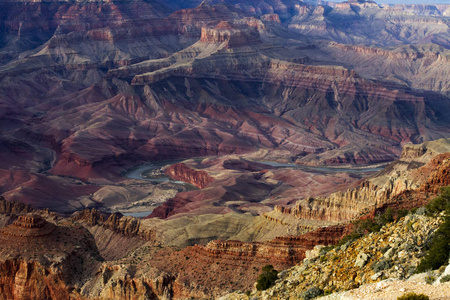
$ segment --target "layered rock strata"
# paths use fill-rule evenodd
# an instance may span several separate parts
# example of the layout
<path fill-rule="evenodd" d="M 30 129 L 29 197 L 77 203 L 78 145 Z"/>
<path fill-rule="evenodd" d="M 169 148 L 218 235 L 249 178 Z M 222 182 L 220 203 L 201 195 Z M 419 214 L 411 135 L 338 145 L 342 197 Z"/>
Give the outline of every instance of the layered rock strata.
<path fill-rule="evenodd" d="M 323 220 L 346 221 L 353 219 L 363 212 L 375 211 L 377 207 L 385 206 L 392 202 L 407 201 L 401 199 L 409 192 L 427 192 L 431 194 L 436 194 L 440 187 L 448 185 L 449 181 L 450 154 L 446 152 L 450 150 L 448 138 L 437 141 L 415 146 L 407 146 L 402 154 L 402 158 L 386 167 L 383 172 L 363 182 L 358 188 L 335 193 L 327 197 L 310 198 L 298 201 L 294 207 L 275 206 L 275 210 L 284 213 L 291 214 L 299 218 Z M 417 207 L 424 204 L 427 198 L 419 201 L 420 197 L 416 197 L 416 202 L 402 205 L 398 207 L 408 208 Z"/>
<path fill-rule="evenodd" d="M 156 241 L 156 232 L 150 228 L 145 228 L 138 219 L 128 216 L 123 216 L 122 214 L 118 213 L 109 214 L 103 213 L 95 209 L 87 209 L 77 214 L 72 218 L 77 221 L 82 221 L 86 222 L 90 226 L 101 226 L 107 229 L 109 229 L 124 236 L 131 237 L 138 237 L 144 240 L 149 241 Z"/>
<path fill-rule="evenodd" d="M 202 170 L 195 170 L 190 168 L 182 163 L 178 163 L 170 166 L 163 171 L 169 176 L 174 179 L 186 182 L 191 184 L 201 189 L 204 188 L 214 180 L 211 176 L 209 176 L 207 172 Z"/>
<path fill-rule="evenodd" d="M 314 287 L 322 291 L 331 292 L 353 289 L 365 284 L 377 282 L 387 278 L 407 279 L 414 275 L 418 264 L 425 251 L 426 245 L 430 242 L 432 234 L 439 226 L 442 220 L 416 215 L 409 215 L 395 223 L 390 223 L 383 227 L 380 232 L 371 234 L 360 239 L 328 251 L 319 251 L 316 256 L 305 260 L 301 264 L 280 273 L 279 278 L 275 286 L 263 292 L 252 292 L 251 299 L 271 299 L 275 298 L 286 299 L 297 299 L 302 296 L 305 300 L 307 290 Z M 250 299 L 246 295 L 232 294 L 222 299 Z"/>
<path fill-rule="evenodd" d="M 56 227 L 54 224 L 49 223 L 42 218 L 38 215 L 23 215 L 19 216 L 18 220 L 14 221 L 13 224 L 1 230 L 4 235 L 8 235 L 12 237 L 28 237 L 33 238 L 50 235 L 54 231 Z"/>
<path fill-rule="evenodd" d="M 305 251 L 313 249 L 315 245 L 322 244 L 327 245 L 337 243 L 349 230 L 344 226 L 330 226 L 315 230 L 303 235 L 295 236 L 286 236 L 278 237 L 273 240 L 267 242 L 253 243 L 245 243 L 238 241 L 213 241 L 204 246 L 196 245 L 193 249 L 202 255 L 218 259 L 218 258 L 233 261 L 255 261 L 262 264 L 266 263 L 270 263 L 283 266 L 293 265 L 301 261 L 305 258 Z"/>
<path fill-rule="evenodd" d="M 0 265 L 1 278 L 0 287 L 3 296 L 7 299 L 67 299 L 71 297 L 80 297 L 78 292 L 81 287 L 94 273 L 101 259 L 93 240 L 84 229 L 75 227 L 57 226 L 46 221 L 38 215 L 21 215 L 14 223 L 0 230 L 0 252 L 1 256 Z"/>

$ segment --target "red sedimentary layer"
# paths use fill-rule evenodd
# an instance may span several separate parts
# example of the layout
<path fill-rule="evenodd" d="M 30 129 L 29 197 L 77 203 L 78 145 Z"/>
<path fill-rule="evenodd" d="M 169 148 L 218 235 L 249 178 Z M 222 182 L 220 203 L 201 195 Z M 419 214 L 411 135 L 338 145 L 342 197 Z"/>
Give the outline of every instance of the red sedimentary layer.
<path fill-rule="evenodd" d="M 0 196 L 0 214 L 4 214 L 8 215 L 12 214 L 17 215 L 21 213 L 27 213 L 32 211 L 33 210 L 30 206 L 18 201 L 6 201 L 4 197 Z"/>
<path fill-rule="evenodd" d="M 181 163 L 177 163 L 168 167 L 165 171 L 167 175 L 174 179 L 186 182 L 191 184 L 201 189 L 206 187 L 210 183 L 214 180 L 206 171 L 200 171 L 189 168 L 185 164 Z"/>
<path fill-rule="evenodd" d="M 348 231 L 347 227 L 343 226 L 330 226 L 317 229 L 317 230 L 298 236 L 290 236 L 278 237 L 268 242 L 260 242 L 246 243 L 239 241 L 212 241 L 205 246 L 197 245 L 193 247 L 194 251 L 206 256 L 213 258 L 218 258 L 232 260 L 269 262 L 287 267 L 297 263 L 305 258 L 305 252 L 314 248 L 314 246 L 320 244 L 325 245 L 337 243 Z"/>
<path fill-rule="evenodd" d="M 146 218 L 154 218 L 154 217 L 163 219 L 168 217 L 174 214 L 174 211 L 176 211 L 179 209 L 183 209 L 183 207 L 187 204 L 191 202 L 190 199 L 178 195 L 173 198 L 168 200 L 163 204 L 154 209 L 150 215 Z"/>
<path fill-rule="evenodd" d="M 274 209 L 282 213 L 293 215 L 298 218 L 304 219 L 327 220 L 341 221 L 354 219 L 363 211 L 383 210 L 389 207 L 396 209 L 410 209 L 422 206 L 428 202 L 432 196 L 437 194 L 442 186 L 450 185 L 450 153 L 444 153 L 436 156 L 428 163 L 422 166 L 418 163 L 397 162 L 401 165 L 406 164 L 413 169 L 409 176 L 412 182 L 423 182 L 420 186 L 416 186 L 400 177 L 395 172 L 392 176 L 383 186 L 378 186 L 368 180 L 362 182 L 358 188 L 353 189 L 342 192 L 336 192 L 327 197 L 310 198 L 298 201 L 295 206 L 289 207 L 276 205 Z M 410 148 L 406 147 L 402 155 L 403 158 L 408 157 L 412 158 L 421 156 L 425 153 L 423 148 L 419 147 Z"/>
<path fill-rule="evenodd" d="M 139 219 L 124 216 L 119 213 L 108 214 L 102 213 L 95 209 L 86 209 L 77 214 L 74 218 L 75 220 L 80 221 L 80 220 L 85 221 L 88 225 L 93 226 L 99 225 L 128 237 L 138 237 L 148 241 L 155 241 L 156 237 L 155 231 L 148 229 L 142 229 Z"/>
<path fill-rule="evenodd" d="M 22 260 L 7 260 L 0 262 L 0 290 L 4 299 L 69 299 L 71 295 L 69 288 L 63 280 L 60 273 L 53 274 L 50 269 L 43 266 L 38 262 L 34 261 L 30 262 Z"/>
<path fill-rule="evenodd" d="M 446 153 L 435 156 L 429 164 L 429 167 L 433 168 L 434 170 L 428 177 L 427 181 L 420 186 L 418 190 L 408 190 L 396 196 L 389 202 L 377 207 L 371 214 L 375 215 L 380 212 L 384 212 L 388 207 L 394 210 L 404 209 L 408 210 L 426 205 L 433 197 L 438 194 L 441 188 L 446 186 L 450 186 L 450 153 Z"/>

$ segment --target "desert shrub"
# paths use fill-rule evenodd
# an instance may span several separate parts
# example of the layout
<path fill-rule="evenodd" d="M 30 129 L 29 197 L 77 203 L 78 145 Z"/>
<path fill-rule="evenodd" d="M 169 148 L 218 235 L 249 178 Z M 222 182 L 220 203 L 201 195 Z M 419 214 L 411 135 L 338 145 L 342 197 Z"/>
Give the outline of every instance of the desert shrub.
<path fill-rule="evenodd" d="M 394 212 L 391 208 L 387 208 L 384 213 L 378 214 L 375 218 L 371 219 L 370 218 L 363 220 L 359 220 L 352 222 L 355 226 L 354 232 L 361 236 L 368 233 L 381 231 L 379 230 L 388 223 L 395 221 L 394 214 L 401 215 L 405 214 L 405 211 L 401 210 L 401 211 Z M 407 215 L 407 210 L 406 213 Z"/>
<path fill-rule="evenodd" d="M 449 255 L 450 251 L 450 221 L 448 218 L 434 234 L 430 247 L 428 251 L 419 264 L 416 270 L 420 273 L 432 269 L 437 269 L 448 262 Z"/>
<path fill-rule="evenodd" d="M 446 187 L 441 189 L 441 194 L 437 197 L 430 201 L 428 205 L 426 205 L 426 207 L 428 214 L 434 214 L 439 213 L 446 210 L 448 214 L 449 212 L 450 214 L 450 187 Z"/>
<path fill-rule="evenodd" d="M 346 235 L 339 241 L 338 246 L 340 246 L 344 245 L 349 242 L 353 242 L 354 241 L 362 236 L 362 234 L 356 232 L 352 232 L 351 234 Z"/>
<path fill-rule="evenodd" d="M 433 284 L 436 279 L 434 276 L 430 275 L 429 275 L 425 277 L 425 282 L 428 284 Z"/>
<path fill-rule="evenodd" d="M 335 248 L 335 245 L 327 245 L 320 249 L 319 254 L 319 255 L 323 255 L 327 253 L 331 250 Z"/>
<path fill-rule="evenodd" d="M 440 280 L 440 282 L 449 282 L 450 280 L 450 274 L 448 275 L 442 276 Z"/>
<path fill-rule="evenodd" d="M 394 221 L 394 212 L 391 208 L 387 208 L 385 212 L 382 214 L 378 215 L 375 219 L 375 221 L 379 227 L 380 228 L 389 223 Z"/>
<path fill-rule="evenodd" d="M 383 259 L 377 262 L 372 265 L 372 270 L 376 273 L 377 273 L 383 270 L 389 269 L 393 266 L 392 261 Z"/>
<path fill-rule="evenodd" d="M 267 289 L 274 285 L 274 284 L 277 279 L 278 270 L 277 272 L 272 265 L 267 265 L 262 268 L 262 272 L 259 276 L 258 278 L 256 287 L 258 291 L 266 290 Z"/>
<path fill-rule="evenodd" d="M 445 214 L 444 221 L 434 234 L 427 253 L 422 259 L 417 268 L 417 272 L 423 272 L 432 269 L 437 269 L 448 262 L 450 251 L 450 187 L 443 189 L 441 195 L 430 202 L 427 206 L 428 211 L 437 213 L 442 211 L 445 207 Z M 443 204 L 445 200 L 445 205 Z"/>
<path fill-rule="evenodd" d="M 413 292 L 409 292 L 411 293 L 404 294 L 404 295 L 397 298 L 397 300 L 429 300 L 429 297 L 423 294 L 417 294 Z"/>
<path fill-rule="evenodd" d="M 302 294 L 302 298 L 306 300 L 309 300 L 317 297 L 323 294 L 322 290 L 316 287 L 312 287 L 310 288 Z"/>
<path fill-rule="evenodd" d="M 396 213 L 397 217 L 396 215 L 396 220 L 398 220 L 406 216 L 407 214 L 408 216 L 409 211 L 405 209 L 399 209 Z"/>

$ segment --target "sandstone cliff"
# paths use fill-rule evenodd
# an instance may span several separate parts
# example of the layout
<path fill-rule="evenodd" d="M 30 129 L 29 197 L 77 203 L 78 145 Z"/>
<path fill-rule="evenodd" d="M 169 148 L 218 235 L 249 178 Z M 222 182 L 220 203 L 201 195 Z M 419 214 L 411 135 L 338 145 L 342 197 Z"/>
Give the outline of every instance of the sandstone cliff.
<path fill-rule="evenodd" d="M 314 287 L 321 293 L 330 293 L 354 289 L 362 285 L 376 282 L 380 284 L 371 285 L 372 291 L 378 297 L 392 279 L 408 279 L 416 283 L 409 286 L 411 291 L 419 290 L 416 286 L 425 285 L 424 278 L 426 274 L 416 276 L 414 272 L 433 233 L 443 221 L 417 215 L 409 215 L 395 223 L 390 223 L 383 227 L 380 232 L 365 236 L 351 243 L 329 250 L 317 248 L 315 255 L 310 257 L 297 266 L 281 272 L 275 286 L 266 291 L 260 292 L 255 291 L 249 296 L 237 293 L 226 296 L 220 299 L 263 299 L 272 299 L 276 298 L 285 299 L 308 299 L 306 291 Z M 405 290 L 396 290 L 390 289 L 387 294 L 383 294 L 383 299 L 395 299 L 403 294 Z M 324 299 L 356 299 L 351 292 L 337 294 Z M 447 290 L 445 295 L 449 295 L 448 286 L 433 285 L 432 289 Z M 365 299 L 370 299 L 371 295 L 366 294 Z M 431 299 L 442 299 L 437 296 Z"/>
<path fill-rule="evenodd" d="M 61 299 L 80 296 L 78 292 L 81 287 L 94 273 L 101 259 L 93 240 L 83 228 L 59 226 L 49 223 L 37 215 L 22 215 L 12 224 L 0 230 L 0 238 L 1 242 L 0 249 L 1 256 L 0 269 L 2 273 L 1 288 L 4 299 Z"/>
<path fill-rule="evenodd" d="M 85 227 L 92 235 L 95 240 L 98 249 L 102 257 L 106 260 L 113 260 L 122 258 L 131 251 L 145 244 L 154 245 L 159 245 L 163 242 L 155 229 L 151 226 L 144 226 L 138 219 L 128 216 L 124 216 L 118 213 L 108 214 L 102 213 L 95 209 L 81 211 L 70 219 Z"/>
<path fill-rule="evenodd" d="M 241 261 L 254 261 L 258 262 L 262 265 L 270 263 L 285 268 L 290 265 L 293 265 L 301 261 L 305 258 L 305 252 L 312 249 L 316 245 L 323 245 L 333 244 L 340 240 L 344 235 L 348 233 L 348 229 L 344 226 L 330 226 L 321 228 L 299 236 L 280 236 L 270 241 L 257 243 L 245 243 L 238 241 L 213 241 L 204 246 L 196 245 L 194 250 L 202 255 L 218 259 Z"/>
<path fill-rule="evenodd" d="M 195 170 L 188 167 L 182 163 L 178 163 L 170 166 L 163 171 L 169 176 L 174 179 L 186 182 L 191 184 L 201 189 L 206 187 L 210 183 L 214 180 L 206 171 L 199 170 Z"/>
<path fill-rule="evenodd" d="M 145 228 L 141 225 L 139 220 L 135 218 L 128 216 L 124 216 L 119 213 L 107 214 L 99 211 L 95 209 L 87 209 L 75 215 L 73 219 L 77 221 L 84 221 L 90 226 L 94 226 L 99 225 L 125 236 L 138 237 L 143 239 L 149 241 L 155 240 L 155 233 L 151 229 Z"/>
<path fill-rule="evenodd" d="M 294 207 L 275 206 L 275 210 L 284 213 L 291 214 L 299 218 L 308 219 L 343 221 L 350 221 L 362 213 L 376 210 L 376 208 L 400 201 L 403 208 L 417 207 L 423 205 L 427 198 L 415 197 L 414 201 L 402 198 L 404 194 L 415 191 L 436 194 L 440 187 L 448 185 L 449 181 L 450 155 L 450 143 L 448 138 L 420 145 L 406 146 L 399 160 L 389 165 L 381 172 L 366 180 L 357 188 L 341 192 L 334 193 L 327 197 L 310 198 L 298 201 Z"/>

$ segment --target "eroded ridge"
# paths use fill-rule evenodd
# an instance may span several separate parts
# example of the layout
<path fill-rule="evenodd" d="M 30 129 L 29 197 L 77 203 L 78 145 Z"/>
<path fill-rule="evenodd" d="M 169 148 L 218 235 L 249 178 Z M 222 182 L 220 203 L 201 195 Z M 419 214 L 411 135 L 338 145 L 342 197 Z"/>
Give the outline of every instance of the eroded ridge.
<path fill-rule="evenodd" d="M 2 236 L 27 237 L 37 237 L 49 235 L 55 230 L 56 226 L 48 222 L 40 216 L 32 214 L 25 215 L 19 216 L 19 218 L 10 225 L 0 231 Z"/>

